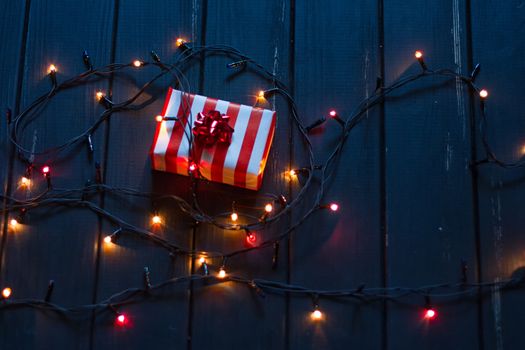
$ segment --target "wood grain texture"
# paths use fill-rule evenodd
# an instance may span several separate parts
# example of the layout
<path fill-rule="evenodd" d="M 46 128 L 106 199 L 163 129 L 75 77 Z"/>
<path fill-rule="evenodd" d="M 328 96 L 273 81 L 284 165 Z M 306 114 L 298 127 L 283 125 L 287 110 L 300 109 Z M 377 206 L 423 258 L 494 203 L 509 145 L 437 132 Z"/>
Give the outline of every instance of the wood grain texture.
<path fill-rule="evenodd" d="M 174 41 L 180 36 L 197 45 L 225 44 L 236 48 L 271 70 L 292 89 L 305 126 L 335 108 L 343 118 L 374 91 L 384 57 L 387 85 L 400 77 L 421 71 L 413 56 L 415 49 L 423 50 L 429 68 L 451 68 L 468 75 L 468 63 L 482 63 L 478 83 L 490 91 L 487 106 L 490 144 L 502 160 L 514 161 L 524 156 L 524 110 L 521 104 L 524 48 L 525 6 L 521 0 L 503 2 L 449 0 L 445 2 L 399 1 L 278 0 L 94 1 L 85 2 L 28 0 L 4 2 L 0 5 L 0 107 L 23 108 L 51 87 L 46 68 L 55 63 L 60 82 L 85 70 L 81 52 L 87 48 L 95 66 L 138 59 L 150 60 L 151 49 L 169 63 L 179 52 Z M 478 160 L 484 157 L 479 137 L 479 104 L 469 111 L 469 91 L 454 80 L 431 78 L 411 85 L 386 99 L 383 112 L 375 107 L 350 135 L 322 203 L 338 202 L 340 212 L 318 211 L 295 231 L 290 241 L 281 243 L 278 269 L 272 270 L 272 248 L 237 256 L 226 261 L 228 273 L 249 278 L 265 278 L 322 289 L 346 289 L 354 287 L 411 286 L 461 281 L 461 260 L 468 262 L 468 281 L 493 281 L 524 275 L 523 198 L 525 170 L 504 170 L 491 165 L 481 165 L 477 176 L 469 169 L 471 133 L 468 117 L 474 116 Z M 312 299 L 268 294 L 263 299 L 246 286 L 230 282 L 213 286 L 197 283 L 165 288 L 154 298 L 119 309 L 130 317 L 129 327 L 116 328 L 112 312 L 69 319 L 32 309 L 0 310 L 0 349 L 218 348 L 277 349 L 515 349 L 522 341 L 524 291 L 492 291 L 477 308 L 476 298 L 431 299 L 438 305 L 438 319 L 430 324 L 423 321 L 424 298 L 409 298 L 389 303 L 385 313 L 380 303 L 366 304 L 320 299 L 324 321 L 311 323 Z M 43 298 L 50 278 L 57 283 L 51 300 L 66 307 L 99 301 L 126 288 L 143 286 L 143 267 L 149 267 L 153 284 L 172 277 L 202 272 L 196 262 L 186 257 L 171 258 L 165 250 L 125 233 L 116 245 L 101 245 L 101 238 L 117 229 L 85 209 L 43 208 L 28 212 L 25 223 L 13 232 L 3 218 L 0 287 L 10 285 L 16 298 Z M 145 92 L 141 111 L 114 114 L 92 137 L 96 152 L 89 156 L 86 142 L 61 154 L 35 158 L 36 169 L 30 194 L 16 186 L 26 167 L 17 158 L 11 167 L 6 122 L 0 121 L 0 179 L 4 192 L 22 198 L 42 192 L 46 185 L 39 171 L 40 165 L 51 164 L 53 185 L 58 188 L 78 188 L 95 178 L 95 161 L 101 161 L 107 185 L 179 195 L 191 201 L 189 177 L 152 171 L 148 152 L 156 129 L 153 117 L 161 111 L 168 85 L 175 85 L 166 77 Z M 285 169 L 306 166 L 306 152 L 283 97 L 271 97 L 262 106 L 278 111 L 278 124 L 261 191 L 255 192 L 204 181 L 197 183 L 199 205 L 209 214 L 229 213 L 233 200 L 241 210 L 258 216 L 267 200 L 266 193 L 296 197 L 301 183 L 285 181 Z M 40 150 L 60 144 L 89 127 L 103 110 L 93 99 L 96 89 L 108 91 L 117 102 L 128 98 L 159 69 L 146 67 L 61 93 L 24 129 L 23 146 Z M 171 203 L 109 195 L 91 198 L 109 211 L 137 226 L 150 227 L 151 214 L 158 210 L 165 223 L 155 233 L 187 248 L 228 252 L 245 247 L 244 232 L 227 232 L 205 224 L 195 225 Z M 191 92 L 251 106 L 258 91 L 273 87 L 273 81 L 261 78 L 249 66 L 241 72 L 225 68 L 230 58 L 210 54 L 193 62 L 186 72 Z M 340 125 L 330 120 L 310 135 L 318 162 L 325 160 L 340 135 Z M 263 232 L 256 232 L 260 241 L 282 233 L 310 203 L 304 202 L 296 212 Z M 210 273 L 216 273 L 222 262 L 218 259 L 209 261 Z M 481 260 L 476 255 L 477 237 L 481 243 Z M 479 203 L 479 222 L 474 210 Z M 480 224 L 479 238 L 474 224 Z"/>
<path fill-rule="evenodd" d="M 232 346 L 236 348 L 265 349 L 281 349 L 284 345 L 285 320 L 284 315 L 284 302 L 283 297 L 268 295 L 263 299 L 246 286 L 227 284 L 209 287 L 195 286 L 193 314 L 193 333 L 192 340 L 194 348 L 211 348 Z M 237 48 L 274 73 L 287 84 L 289 1 L 277 0 L 258 2 L 223 1 L 209 1 L 207 6 L 206 45 L 227 45 Z M 277 123 L 275 136 L 266 168 L 262 188 L 257 192 L 213 183 L 201 182 L 198 189 L 200 203 L 205 211 L 216 214 L 230 212 L 234 200 L 239 211 L 260 216 L 267 201 L 264 193 L 287 194 L 282 175 L 289 159 L 287 139 L 290 121 L 286 104 L 279 97 L 261 101 L 260 106 L 277 111 Z M 208 56 L 205 63 L 203 91 L 198 91 L 204 95 L 238 103 L 254 105 L 258 91 L 273 87 L 272 82 L 255 74 L 249 64 L 242 74 L 225 66 L 234 59 L 220 56 Z M 286 273 L 286 251 L 281 249 L 280 265 L 276 271 L 272 271 L 272 247 L 229 259 L 226 264 L 229 273 L 250 278 L 262 278 L 284 280 Z M 206 225 L 200 225 L 196 231 L 195 244 L 196 249 L 228 252 L 246 247 L 245 233 L 241 231 L 225 231 Z M 286 220 L 282 220 L 270 229 L 255 233 L 259 242 L 281 233 Z M 220 260 L 211 261 L 211 273 L 215 273 L 221 264 Z M 238 222 L 247 222 L 247 218 L 241 217 Z"/>
<path fill-rule="evenodd" d="M 512 1 L 500 4 L 490 1 L 476 3 L 472 11 L 473 63 L 481 63 L 481 72 L 478 78 L 478 85 L 487 88 L 490 94 L 487 106 L 488 140 L 497 156 L 504 161 L 511 162 L 523 159 L 525 142 L 525 110 L 521 102 L 522 88 L 522 79 L 525 74 L 525 64 L 521 58 L 525 53 L 525 45 L 522 39 L 525 31 L 525 7 L 522 1 Z M 523 228 L 525 224 L 525 207 L 522 199 L 525 192 L 525 171 L 521 169 L 502 169 L 492 165 L 479 166 L 479 179 L 481 247 L 483 265 L 482 278 L 487 281 L 495 281 L 523 275 L 525 264 Z M 520 326 L 524 321 L 524 316 L 519 306 L 525 301 L 523 290 L 501 292 L 495 288 L 488 297 L 484 299 L 484 338 L 487 349 L 510 349 L 519 347 L 523 340 L 523 330 Z M 476 103 L 476 125 L 479 125 L 479 105 Z M 484 157 L 483 149 L 479 147 L 479 159 Z"/>
<path fill-rule="evenodd" d="M 322 203 L 336 202 L 341 206 L 337 214 L 325 209 L 316 213 L 293 233 L 291 246 L 291 282 L 319 289 L 351 289 L 363 284 L 369 287 L 376 287 L 381 285 L 379 210 L 379 120 L 377 110 L 371 110 L 361 125 L 352 130 L 338 161 Z M 373 93 L 378 74 L 377 41 L 377 10 L 375 2 L 365 1 L 352 2 L 330 1 L 297 1 L 296 6 L 296 44 L 295 69 L 296 75 L 295 96 L 306 126 L 335 108 L 342 118 L 346 119 L 360 101 Z M 292 299 L 290 317 L 290 348 L 313 349 L 379 348 L 381 343 L 381 317 L 379 304 L 368 305 L 366 309 L 350 301 L 332 301 L 321 299 L 319 306 L 327 317 L 321 323 L 312 322 L 309 316 L 313 309 L 312 299 Z M 339 140 L 342 128 L 333 120 L 329 120 L 311 135 L 314 150 L 319 163 L 324 162 Z M 300 167 L 306 165 L 305 150 L 300 137 L 295 136 L 293 166 Z M 300 184 L 294 182 L 294 193 L 298 191 Z M 313 198 L 309 196 L 307 205 L 311 207 Z M 294 214 L 292 220 L 297 220 L 300 214 Z"/>
<path fill-rule="evenodd" d="M 146 106 L 135 112 L 116 113 L 112 117 L 107 141 L 108 145 L 106 175 L 107 185 L 137 189 L 141 191 L 178 195 L 190 200 L 188 179 L 177 175 L 152 172 L 149 151 L 156 127 L 155 116 L 161 113 L 168 86 L 174 86 L 174 82 L 167 78 L 159 81 L 149 88 L 137 102 Z M 196 42 L 200 15 L 199 2 L 124 2 L 119 3 L 115 62 L 131 62 L 136 59 L 151 61 L 150 51 L 154 50 L 164 62 L 173 62 L 175 55 L 180 53 L 175 44 L 177 37 L 182 36 L 189 41 Z M 97 318 L 94 340 L 94 348 L 112 348 L 116 346 L 146 347 L 152 344 L 166 348 L 181 348 L 186 345 L 188 329 L 188 284 L 162 289 L 159 298 L 151 298 L 143 304 L 126 306 L 118 311 L 127 314 L 131 325 L 116 331 L 113 323 L 114 315 L 108 314 Z M 100 258 L 99 298 L 103 299 L 129 286 L 144 286 L 144 266 L 149 268 L 153 284 L 175 277 L 184 276 L 189 273 L 188 257 L 183 256 L 172 258 L 167 251 L 133 235 L 124 234 L 117 244 L 110 245 L 104 244 Z M 149 199 L 110 196 L 105 197 L 105 208 L 132 224 L 149 230 L 183 247 L 190 248 L 193 221 L 184 216 L 173 201 L 156 202 Z M 160 71 L 157 67 L 133 68 L 114 77 L 113 97 L 115 101 L 127 100 Z M 151 218 L 156 210 L 163 219 L 162 227 L 152 227 Z M 193 69 L 185 73 L 194 85 L 198 80 L 198 73 Z M 104 222 L 102 235 L 109 234 L 118 228 Z"/>
<path fill-rule="evenodd" d="M 97 233 L 96 216 L 85 210 L 50 207 L 27 212 L 25 224 L 9 234 L 5 252 L 4 276 L 11 284 L 17 298 L 44 298 L 49 280 L 55 280 L 55 289 L 51 300 L 62 305 L 90 304 L 93 287 L 94 265 L 94 248 Z M 57 79 L 61 81 L 85 71 L 82 59 L 82 50 L 89 49 L 93 57 L 102 62 L 109 60 L 108 50 L 111 36 L 106 25 L 112 21 L 112 7 L 105 2 L 83 3 L 78 4 L 65 1 L 43 2 L 34 1 L 30 7 L 27 43 L 22 82 L 21 109 L 25 107 L 38 96 L 50 90 L 50 81 L 47 75 L 48 66 L 53 63 L 58 68 Z M 25 128 L 21 143 L 30 150 L 34 145 L 37 151 L 60 144 L 83 131 L 95 121 L 96 106 L 93 100 L 94 86 L 90 84 L 58 94 L 48 105 L 46 109 Z M 31 310 L 14 314 L 6 332 L 9 336 L 6 347 L 21 349 L 37 348 L 42 344 L 50 348 L 86 349 L 89 344 L 89 319 L 69 321 L 56 315 Z M 99 130 L 92 138 L 97 148 L 93 158 L 88 157 L 87 144 L 82 144 L 66 153 L 35 157 L 35 170 L 30 194 L 19 189 L 12 194 L 19 198 L 35 195 L 44 191 L 46 184 L 40 172 L 42 164 L 51 165 L 53 186 L 60 188 L 78 188 L 94 177 L 93 159 L 99 156 L 103 133 Z M 25 166 L 17 160 L 13 173 L 15 182 L 24 174 Z"/>
<path fill-rule="evenodd" d="M 452 79 L 427 78 L 411 85 L 387 99 L 385 112 L 386 128 L 386 176 L 388 251 L 388 283 L 389 287 L 404 286 L 417 286 L 447 282 L 459 282 L 461 278 L 461 261 L 465 260 L 469 266 L 468 281 L 475 281 L 476 262 L 471 197 L 471 176 L 468 165 L 470 158 L 466 89 Z M 415 1 L 385 1 L 385 64 L 387 85 L 403 75 L 418 73 L 422 69 L 414 57 L 414 51 L 424 51 L 426 64 L 432 69 L 455 67 L 457 71 L 466 73 L 465 15 L 463 5 L 452 0 L 441 4 Z M 474 349 L 478 347 L 476 301 L 454 304 L 457 298 L 433 300 L 429 302 L 452 303 L 439 306 L 437 318 L 430 323 L 423 318 L 426 299 L 414 297 L 388 305 L 388 345 L 393 348 L 423 348 L 427 349 L 462 348 Z M 413 306 L 406 308 L 405 302 Z"/>

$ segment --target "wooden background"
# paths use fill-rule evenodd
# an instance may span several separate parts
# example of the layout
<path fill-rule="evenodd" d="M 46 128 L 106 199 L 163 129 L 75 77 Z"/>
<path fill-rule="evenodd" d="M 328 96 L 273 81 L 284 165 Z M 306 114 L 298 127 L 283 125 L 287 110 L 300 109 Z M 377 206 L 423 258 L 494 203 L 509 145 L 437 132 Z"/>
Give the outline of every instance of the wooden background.
<path fill-rule="evenodd" d="M 344 116 L 375 90 L 378 76 L 388 84 L 401 76 L 419 71 L 412 52 L 422 48 L 431 67 L 456 69 L 467 74 L 478 61 L 483 68 L 477 82 L 490 90 L 488 136 L 497 154 L 508 161 L 521 158 L 525 141 L 525 122 L 522 98 L 525 73 L 525 3 L 520 0 L 497 1 L 343 0 L 285 0 L 239 1 L 230 0 L 132 1 L 3 0 L 0 5 L 0 104 L 18 112 L 50 87 L 45 71 L 51 62 L 59 68 L 59 81 L 83 72 L 82 51 L 87 48 L 96 66 L 147 57 L 153 49 L 167 62 L 176 54 L 175 39 L 181 35 L 198 44 L 226 44 L 237 48 L 275 72 L 291 88 L 306 125 L 335 107 Z M 493 281 L 511 276 L 525 266 L 524 169 L 503 170 L 487 164 L 471 172 L 469 162 L 482 156 L 479 141 L 477 103 L 473 103 L 465 86 L 435 78 L 411 85 L 368 113 L 367 119 L 352 132 L 327 196 L 342 205 L 339 214 L 316 213 L 282 246 L 279 269 L 271 270 L 271 249 L 231 259 L 228 270 L 241 276 L 273 279 L 323 289 L 366 287 L 414 286 L 460 280 L 462 259 L 468 263 L 468 281 Z M 524 291 L 502 292 L 495 290 L 483 300 L 470 299 L 439 306 L 439 318 L 429 326 L 421 321 L 424 299 L 369 305 L 321 300 L 326 319 L 321 325 L 310 322 L 311 300 L 271 295 L 262 300 L 245 287 L 229 284 L 205 287 L 195 284 L 170 288 L 162 298 L 126 307 L 133 326 L 122 329 L 115 327 L 109 314 L 69 321 L 50 313 L 26 309 L 0 311 L 0 349 L 214 348 L 279 349 L 517 349 L 523 344 Z M 94 214 L 80 209 L 40 209 L 30 213 L 27 224 L 15 235 L 8 227 L 9 212 L 2 218 L 0 286 L 11 285 L 15 298 L 43 298 L 50 278 L 56 281 L 52 302 L 67 306 L 96 302 L 130 286 L 142 286 L 142 268 L 149 266 L 153 282 L 192 273 L 192 261 L 170 258 L 164 250 L 130 236 L 111 249 L 100 244 L 101 238 L 115 229 Z M 117 114 L 92 136 L 96 152 L 90 157 L 84 144 L 58 158 L 44 159 L 53 165 L 55 187 L 79 188 L 95 176 L 94 161 L 101 161 L 108 185 L 189 195 L 189 181 L 181 176 L 152 173 L 148 153 L 155 127 L 152 117 L 160 112 L 167 86 L 161 83 L 149 92 L 157 100 L 140 112 Z M 56 145 L 86 129 L 101 111 L 92 96 L 97 88 L 105 89 L 118 101 L 127 98 L 156 71 L 145 69 L 128 77 L 121 76 L 63 93 L 25 130 L 24 144 L 42 149 Z M 242 238 L 204 225 L 193 227 L 170 204 L 105 196 L 92 199 L 135 225 L 147 227 L 155 204 L 167 221 L 163 236 L 193 249 L 231 250 L 242 246 Z M 210 57 L 193 65 L 188 72 L 193 92 L 251 105 L 257 91 L 270 86 L 254 74 L 235 75 L 226 69 L 227 57 Z M 278 98 L 269 102 L 278 112 L 279 120 L 262 191 L 295 196 L 299 187 L 282 179 L 283 170 L 304 165 L 304 149 L 290 121 L 286 104 Z M 8 140 L 5 120 L 0 123 L 0 177 L 5 193 L 21 196 L 16 184 L 24 170 Z M 253 203 L 252 193 L 215 184 L 199 184 L 199 195 L 205 209 L 215 213 L 228 211 L 232 200 Z M 338 138 L 339 126 L 332 121 L 312 137 L 317 159 L 324 159 Z"/>

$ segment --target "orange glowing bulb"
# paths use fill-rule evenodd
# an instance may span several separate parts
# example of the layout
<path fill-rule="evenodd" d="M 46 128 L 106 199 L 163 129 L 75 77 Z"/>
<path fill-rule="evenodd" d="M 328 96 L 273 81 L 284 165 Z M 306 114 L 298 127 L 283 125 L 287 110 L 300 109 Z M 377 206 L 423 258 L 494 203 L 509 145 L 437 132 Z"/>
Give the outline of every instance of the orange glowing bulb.
<path fill-rule="evenodd" d="M 221 267 L 217 276 L 217 277 L 221 279 L 225 278 L 227 274 L 226 273 L 225 269 Z"/>
<path fill-rule="evenodd" d="M 12 228 L 16 228 L 18 225 L 18 220 L 13 218 L 13 219 L 10 220 L 10 224 Z"/>
<path fill-rule="evenodd" d="M 48 69 L 48 74 L 55 74 L 57 70 L 56 66 L 53 64 L 51 64 Z"/>
<path fill-rule="evenodd" d="M 185 40 L 181 38 L 177 38 L 176 42 L 176 46 L 179 47 L 185 43 Z"/>
<path fill-rule="evenodd" d="M 3 298 L 7 299 L 8 298 L 10 297 L 12 293 L 12 289 L 8 287 L 7 287 L 2 290 L 2 294 Z"/>
<path fill-rule="evenodd" d="M 258 98 L 263 99 L 265 98 L 265 91 L 261 90 L 260 90 L 258 94 Z"/>
<path fill-rule="evenodd" d="M 111 236 L 107 236 L 104 238 L 104 242 L 107 244 L 108 244 L 112 243 L 112 239 Z"/>
<path fill-rule="evenodd" d="M 97 91 L 96 94 L 96 98 L 98 101 L 102 100 L 103 97 L 104 99 L 105 94 L 101 91 Z"/>
<path fill-rule="evenodd" d="M 310 316 L 313 321 L 318 321 L 322 319 L 323 318 L 323 314 L 319 309 L 315 309 L 311 314 Z"/>
<path fill-rule="evenodd" d="M 143 62 L 139 60 L 134 60 L 133 63 L 134 66 L 138 68 L 142 66 L 143 64 Z"/>
<path fill-rule="evenodd" d="M 292 170 L 289 171 L 289 175 L 293 177 L 297 175 L 297 172 L 296 171 L 292 169 Z"/>
<path fill-rule="evenodd" d="M 30 179 L 29 179 L 26 177 L 22 177 L 20 181 L 20 185 L 23 187 L 29 187 L 30 183 Z"/>
<path fill-rule="evenodd" d="M 161 223 L 162 221 L 161 217 L 158 215 L 154 215 L 152 218 L 152 223 L 155 225 L 157 225 Z"/>
<path fill-rule="evenodd" d="M 201 264 L 207 263 L 206 262 L 206 258 L 204 257 L 200 257 L 199 262 Z"/>
<path fill-rule="evenodd" d="M 164 120 L 163 116 L 159 115 L 158 114 L 155 118 L 157 122 L 162 122 Z"/>
<path fill-rule="evenodd" d="M 265 205 L 265 208 L 264 208 L 267 213 L 269 213 L 273 211 L 273 205 L 270 203 L 269 203 Z"/>
<path fill-rule="evenodd" d="M 238 220 L 238 214 L 234 212 L 233 212 L 230 217 L 231 217 L 231 220 L 235 222 L 236 221 Z"/>
<path fill-rule="evenodd" d="M 414 54 L 416 58 L 417 59 L 421 59 L 423 56 L 423 52 L 418 50 L 419 51 L 415 51 L 415 54 Z"/>
<path fill-rule="evenodd" d="M 480 97 L 483 99 L 487 98 L 488 96 L 489 95 L 487 90 L 486 89 L 482 89 L 479 93 Z"/>

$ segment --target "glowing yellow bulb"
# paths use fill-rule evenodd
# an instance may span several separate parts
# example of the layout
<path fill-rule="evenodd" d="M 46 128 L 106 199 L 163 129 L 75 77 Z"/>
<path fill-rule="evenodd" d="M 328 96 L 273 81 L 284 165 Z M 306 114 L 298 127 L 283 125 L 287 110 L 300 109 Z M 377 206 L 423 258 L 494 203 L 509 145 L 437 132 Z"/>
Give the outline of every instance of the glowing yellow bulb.
<path fill-rule="evenodd" d="M 101 91 L 97 91 L 96 94 L 96 98 L 98 101 L 102 100 L 103 97 L 104 99 L 105 94 Z"/>
<path fill-rule="evenodd" d="M 133 60 L 133 65 L 138 68 L 139 66 L 140 68 L 143 64 L 143 62 L 139 60 L 135 60 L 134 62 Z"/>
<path fill-rule="evenodd" d="M 484 89 L 482 89 L 479 93 L 480 97 L 483 99 L 487 98 L 488 96 L 488 91 Z"/>
<path fill-rule="evenodd" d="M 56 73 L 57 69 L 55 65 L 53 64 L 51 64 L 48 68 L 48 74 L 52 74 Z"/>
<path fill-rule="evenodd" d="M 29 187 L 30 185 L 30 179 L 26 177 L 22 177 L 20 180 L 20 186 L 23 187 Z"/>
<path fill-rule="evenodd" d="M 265 99 L 265 91 L 261 90 L 260 90 L 258 94 L 258 98 L 263 99 Z"/>
<path fill-rule="evenodd" d="M 323 314 L 319 309 L 315 309 L 311 314 L 310 316 L 313 321 L 318 321 L 322 319 L 323 318 Z"/>
<path fill-rule="evenodd" d="M 292 169 L 292 170 L 289 171 L 289 175 L 293 177 L 297 175 L 297 172 L 296 171 Z"/>
<path fill-rule="evenodd" d="M 181 38 L 177 38 L 176 42 L 176 46 L 178 47 L 182 46 L 185 42 L 185 40 Z"/>
<path fill-rule="evenodd" d="M 207 263 L 206 262 L 206 258 L 204 257 L 200 257 L 199 262 L 201 264 Z"/>
<path fill-rule="evenodd" d="M 18 225 L 18 220 L 17 220 L 13 218 L 13 219 L 10 220 L 10 224 L 12 228 L 16 228 Z"/>
<path fill-rule="evenodd" d="M 104 242 L 107 244 L 108 244 L 112 243 L 112 239 L 111 236 L 107 236 L 104 238 Z"/>
<path fill-rule="evenodd" d="M 235 212 L 233 212 L 230 217 L 231 217 L 231 220 L 235 222 L 236 221 L 238 220 L 238 214 Z"/>
<path fill-rule="evenodd" d="M 273 211 L 273 205 L 270 203 L 269 203 L 265 205 L 265 208 L 264 208 L 267 213 L 269 213 Z"/>
<path fill-rule="evenodd" d="M 421 59 L 423 56 L 423 52 L 418 50 L 419 51 L 415 51 L 415 54 L 414 54 L 416 58 L 417 59 Z"/>
<path fill-rule="evenodd" d="M 225 278 L 227 274 L 226 273 L 225 269 L 224 268 L 220 268 L 220 270 L 217 276 L 217 277 L 221 279 Z"/>
<path fill-rule="evenodd" d="M 12 293 L 12 289 L 8 287 L 7 287 L 2 290 L 2 294 L 3 298 L 7 299 L 8 298 L 10 297 Z"/>
<path fill-rule="evenodd" d="M 155 118 L 157 122 L 162 122 L 164 118 L 162 117 L 164 116 L 159 115 L 158 114 Z"/>
<path fill-rule="evenodd" d="M 155 225 L 157 225 L 161 223 L 162 221 L 161 217 L 157 215 L 156 215 L 152 217 L 152 223 Z"/>

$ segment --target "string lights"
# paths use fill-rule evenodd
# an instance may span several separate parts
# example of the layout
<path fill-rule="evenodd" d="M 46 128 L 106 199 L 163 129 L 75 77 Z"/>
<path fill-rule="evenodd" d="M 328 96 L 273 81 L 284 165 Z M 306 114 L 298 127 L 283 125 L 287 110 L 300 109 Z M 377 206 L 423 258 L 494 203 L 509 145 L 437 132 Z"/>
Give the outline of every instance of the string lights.
<path fill-rule="evenodd" d="M 109 222 L 120 228 L 102 239 L 107 244 L 115 244 L 120 234 L 125 233 L 149 240 L 174 255 L 182 255 L 192 259 L 198 259 L 201 267 L 201 274 L 173 278 L 154 285 L 149 281 L 149 270 L 144 269 L 146 283 L 143 289 L 132 288 L 122 291 L 99 303 L 81 306 L 77 308 L 64 308 L 45 300 L 36 302 L 24 300 L 4 300 L 0 308 L 23 306 L 52 310 L 63 313 L 91 310 L 102 308 L 116 312 L 115 323 L 122 327 L 129 322 L 128 315 L 114 310 L 132 302 L 139 302 L 144 296 L 153 297 L 155 291 L 170 285 L 201 279 L 217 283 L 228 281 L 243 284 L 262 292 L 315 298 L 314 308 L 310 315 L 311 320 L 317 322 L 325 317 L 318 304 L 319 297 L 336 299 L 347 298 L 368 302 L 382 301 L 409 296 L 432 296 L 436 298 L 454 295 L 461 296 L 489 291 L 491 288 L 510 289 L 524 284 L 524 278 L 516 278 L 489 283 L 469 284 L 465 282 L 412 288 L 367 288 L 328 290 L 313 290 L 309 288 L 272 281 L 249 279 L 227 274 L 225 266 L 226 258 L 263 249 L 273 249 L 272 268 L 277 268 L 279 244 L 304 223 L 307 218 L 319 209 L 327 208 L 334 213 L 341 209 L 337 203 L 319 204 L 324 197 L 325 184 L 335 165 L 338 157 L 349 134 L 366 116 L 366 112 L 384 101 L 385 97 L 397 89 L 424 78 L 438 76 L 458 79 L 478 92 L 480 101 L 487 100 L 488 90 L 477 88 L 474 82 L 480 70 L 479 64 L 468 77 L 449 69 L 430 70 L 423 60 L 423 51 L 416 51 L 414 55 L 423 69 L 420 73 L 402 78 L 368 96 L 351 115 L 344 119 L 333 109 L 327 114 L 342 126 L 343 134 L 325 162 L 317 166 L 308 133 L 325 121 L 324 117 L 305 127 L 296 107 L 295 102 L 283 83 L 268 70 L 237 50 L 227 46 L 195 47 L 180 37 L 175 43 L 181 50 L 174 63 L 163 63 L 154 51 L 150 52 L 153 62 L 137 60 L 126 64 L 113 64 L 100 68 L 94 68 L 86 51 L 82 56 L 87 72 L 58 84 L 56 77 L 57 66 L 51 65 L 47 71 L 53 82 L 53 93 L 36 100 L 14 118 L 9 113 L 7 119 L 10 129 L 10 140 L 29 169 L 35 164 L 42 167 L 42 173 L 47 181 L 47 190 L 32 198 L 22 200 L 9 196 L 1 196 L 8 203 L 2 211 L 27 210 L 45 206 L 57 206 L 80 207 L 93 211 Z M 204 213 L 198 205 L 190 204 L 179 196 L 141 192 L 133 189 L 113 187 L 102 183 L 102 179 L 77 189 L 55 189 L 51 187 L 51 167 L 30 159 L 29 154 L 37 153 L 44 160 L 46 155 L 62 152 L 90 138 L 101 124 L 119 112 L 140 109 L 134 102 L 150 86 L 162 77 L 169 74 L 183 91 L 188 87 L 186 78 L 182 73 L 187 62 L 206 53 L 224 55 L 236 59 L 226 68 L 237 68 L 249 65 L 264 77 L 268 78 L 275 84 L 272 88 L 260 91 L 256 97 L 264 101 L 270 94 L 279 94 L 289 103 L 291 117 L 305 142 L 307 150 L 307 166 L 285 171 L 291 181 L 301 175 L 302 186 L 293 200 L 288 202 L 282 194 L 272 194 L 272 202 L 260 203 L 256 210 L 262 215 L 251 213 L 239 213 L 234 202 L 231 212 L 215 216 Z M 39 109 L 35 107 L 45 104 L 59 92 L 91 81 L 104 73 L 115 73 L 128 68 L 139 68 L 149 64 L 159 67 L 160 72 L 127 100 L 115 103 L 109 100 L 103 91 L 96 91 L 95 98 L 105 109 L 97 120 L 83 133 L 58 146 L 38 152 L 33 152 L 19 143 L 23 129 L 21 121 L 30 119 Z M 243 232 L 249 247 L 227 252 L 198 252 L 181 247 L 159 236 L 145 228 L 134 226 L 85 198 L 102 193 L 109 193 L 122 196 L 132 196 L 174 202 L 192 221 L 212 225 L 222 229 Z M 301 215 L 294 215 L 295 221 L 276 235 L 260 242 L 254 233 L 272 226 L 298 207 L 298 203 L 306 204 L 307 210 Z M 486 159 L 485 164 L 489 163 L 505 168 L 520 167 L 524 165 L 522 160 L 508 163 L 498 159 L 491 149 L 485 133 L 481 133 Z M 429 320 L 437 318 L 437 310 L 428 303 L 425 309 L 424 318 Z M 210 275 L 208 261 L 223 259 L 219 269 Z M 192 183 L 201 179 L 196 162 L 188 166 L 196 175 L 191 177 Z M 305 193 L 317 183 L 321 184 L 315 196 L 309 197 Z M 163 224 L 163 219 L 156 213 L 151 218 L 152 226 Z M 176 117 L 155 116 L 157 122 L 168 120 L 181 123 Z M 23 176 L 19 182 L 27 188 L 30 183 L 30 176 Z M 11 297 L 11 289 L 7 287 L 1 292 L 4 299 Z M 484 127 L 486 115 L 482 107 L 479 124 Z M 20 222 L 13 217 L 8 224 L 14 229 Z M 247 223 L 237 224 L 240 215 Z M 276 210 L 274 203 L 279 203 L 280 207 Z"/>

